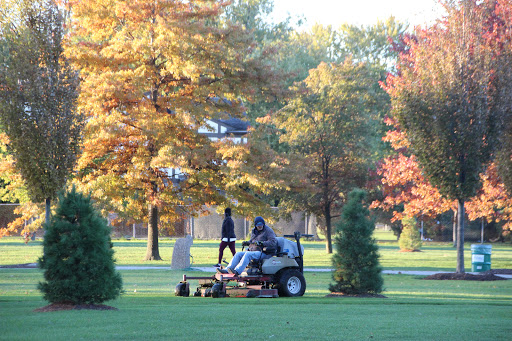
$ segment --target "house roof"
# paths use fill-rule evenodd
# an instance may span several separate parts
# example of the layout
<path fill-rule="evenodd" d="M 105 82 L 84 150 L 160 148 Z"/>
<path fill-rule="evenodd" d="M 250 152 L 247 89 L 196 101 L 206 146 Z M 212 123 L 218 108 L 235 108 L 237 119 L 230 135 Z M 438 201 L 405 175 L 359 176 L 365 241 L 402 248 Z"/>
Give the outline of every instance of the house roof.
<path fill-rule="evenodd" d="M 246 133 L 249 127 L 250 127 L 250 123 L 241 119 L 237 118 L 230 118 L 225 120 L 219 119 L 212 119 L 212 121 L 222 125 L 225 127 L 228 133 Z"/>

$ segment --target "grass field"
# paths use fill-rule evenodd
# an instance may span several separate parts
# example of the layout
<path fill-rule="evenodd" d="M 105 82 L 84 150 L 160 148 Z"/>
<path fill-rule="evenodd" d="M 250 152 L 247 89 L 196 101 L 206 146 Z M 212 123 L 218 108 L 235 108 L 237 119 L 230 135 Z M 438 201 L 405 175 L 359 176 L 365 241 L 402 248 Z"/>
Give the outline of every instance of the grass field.
<path fill-rule="evenodd" d="M 384 275 L 384 298 L 328 298 L 328 285 L 331 281 L 330 272 L 306 272 L 307 289 L 304 297 L 269 299 L 174 297 L 174 288 L 184 274 L 201 275 L 197 272 L 169 270 L 174 240 L 161 241 L 160 250 L 164 262 L 141 262 L 145 252 L 145 241 L 114 241 L 117 265 L 161 265 L 162 270 L 121 270 L 125 292 L 119 299 L 105 303 L 120 309 L 116 311 L 93 311 L 89 310 L 36 313 L 34 309 L 47 305 L 36 288 L 43 274 L 39 269 L 0 269 L 0 340 L 193 340 L 216 339 L 287 340 L 447 340 L 509 340 L 512 333 L 512 280 L 489 282 L 463 281 L 427 281 L 420 276 Z M 455 267 L 455 251 L 450 244 L 426 244 L 419 253 L 400 253 L 396 242 L 379 243 L 382 263 L 385 269 L 416 269 L 453 271 Z M 41 252 L 41 241 L 25 244 L 18 238 L 0 238 L 0 265 L 31 263 L 36 261 Z M 196 266 L 208 266 L 215 263 L 218 241 L 195 241 L 191 252 Z M 306 267 L 331 267 L 324 244 L 319 242 L 305 242 Z M 512 245 L 493 244 L 492 268 L 512 268 Z M 471 270 L 469 243 L 466 248 L 466 268 Z"/>
<path fill-rule="evenodd" d="M 379 251 L 381 256 L 380 262 L 384 269 L 395 270 L 444 271 L 454 271 L 456 267 L 456 251 L 451 243 L 436 243 L 430 242 L 424 243 L 421 252 L 399 252 L 398 244 L 393 238 L 391 232 L 379 232 L 384 241 L 378 241 Z M 159 241 L 159 250 L 163 261 L 156 261 L 148 262 L 143 260 L 146 253 L 146 240 L 114 240 L 115 257 L 118 265 L 145 265 L 169 267 L 175 241 L 171 239 L 167 239 Z M 6 265 L 30 263 L 35 263 L 42 253 L 42 241 L 38 240 L 24 244 L 21 238 L 12 237 L 0 238 L 0 265 Z M 218 247 L 218 241 L 209 241 L 195 240 L 191 250 L 193 266 L 204 267 L 217 263 Z M 331 268 L 331 256 L 325 253 L 325 242 L 303 241 L 305 249 L 305 267 L 314 268 Z M 492 268 L 505 268 L 512 269 L 512 244 L 492 244 L 492 253 L 491 258 Z M 465 244 L 465 265 L 466 271 L 471 271 L 471 247 L 469 242 Z M 232 258 L 227 248 L 224 254 L 227 259 Z M 237 250 L 241 249 L 241 243 L 237 241 Z"/>

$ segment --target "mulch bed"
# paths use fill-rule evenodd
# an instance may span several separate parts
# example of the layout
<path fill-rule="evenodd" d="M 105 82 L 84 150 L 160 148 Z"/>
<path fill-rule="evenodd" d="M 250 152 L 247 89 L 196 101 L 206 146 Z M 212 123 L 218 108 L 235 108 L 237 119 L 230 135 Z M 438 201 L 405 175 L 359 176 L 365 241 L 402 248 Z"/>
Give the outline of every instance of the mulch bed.
<path fill-rule="evenodd" d="M 512 269 L 492 269 L 482 273 L 483 274 L 499 274 L 512 275 Z"/>
<path fill-rule="evenodd" d="M 483 281 L 487 281 L 508 280 L 495 274 L 503 274 L 512 275 L 512 269 L 493 269 L 476 275 L 468 273 L 440 273 L 431 275 L 423 278 L 423 279 L 428 280 L 462 280 Z M 386 296 L 375 294 L 362 294 L 358 295 L 350 294 L 345 294 L 341 292 L 332 292 L 324 297 L 349 297 L 372 298 L 387 298 Z"/>
<path fill-rule="evenodd" d="M 512 269 L 492 269 L 487 271 L 486 271 L 476 275 L 468 273 L 440 273 L 431 275 L 422 279 L 429 280 L 465 280 L 482 281 L 486 281 L 507 280 L 507 278 L 500 277 L 495 275 L 499 274 L 503 274 L 512 275 Z"/>
<path fill-rule="evenodd" d="M 325 296 L 326 297 L 349 297 L 368 298 L 387 298 L 386 296 L 378 294 L 368 294 L 370 293 L 362 294 L 347 294 L 340 292 L 331 292 L 331 293 Z"/>
<path fill-rule="evenodd" d="M 50 312 L 55 311 L 78 310 L 85 310 L 83 309 L 92 310 L 118 310 L 117 308 L 105 305 L 99 304 L 89 304 L 77 305 L 70 303 L 53 303 L 48 305 L 34 310 L 36 312 Z"/>
<path fill-rule="evenodd" d="M 468 273 L 438 273 L 422 278 L 425 280 L 460 280 L 483 281 L 489 281 L 506 280 L 508 279 L 492 274 L 493 273 L 488 274 L 484 274 L 484 273 L 476 275 Z"/>

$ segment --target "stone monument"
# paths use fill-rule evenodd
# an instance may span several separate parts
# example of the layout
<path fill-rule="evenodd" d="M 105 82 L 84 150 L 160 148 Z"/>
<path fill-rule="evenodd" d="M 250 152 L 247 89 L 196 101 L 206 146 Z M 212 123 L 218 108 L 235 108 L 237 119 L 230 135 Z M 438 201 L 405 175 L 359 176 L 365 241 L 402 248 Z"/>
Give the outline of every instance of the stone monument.
<path fill-rule="evenodd" d="M 181 238 L 177 239 L 174 246 L 172 258 L 171 263 L 171 269 L 176 270 L 181 269 L 185 269 L 190 268 L 191 263 L 190 262 L 190 248 L 193 243 L 193 239 L 191 235 L 187 235 L 185 238 Z"/>

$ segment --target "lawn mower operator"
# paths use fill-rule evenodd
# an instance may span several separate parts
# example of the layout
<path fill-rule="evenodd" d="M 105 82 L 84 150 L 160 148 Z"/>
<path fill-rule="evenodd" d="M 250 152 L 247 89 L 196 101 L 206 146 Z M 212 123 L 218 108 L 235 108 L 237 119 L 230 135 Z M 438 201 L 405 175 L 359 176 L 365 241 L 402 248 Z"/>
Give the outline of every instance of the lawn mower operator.
<path fill-rule="evenodd" d="M 257 216 L 254 221 L 255 228 L 252 230 L 251 239 L 243 245 L 246 246 L 249 244 L 248 251 L 237 252 L 225 270 L 223 269 L 217 269 L 218 272 L 223 273 L 231 273 L 236 275 L 240 275 L 248 265 L 251 260 L 266 259 L 272 257 L 273 253 L 266 254 L 262 252 L 264 247 L 275 250 L 277 249 L 277 241 L 276 236 L 273 230 L 265 224 L 264 218 Z"/>

